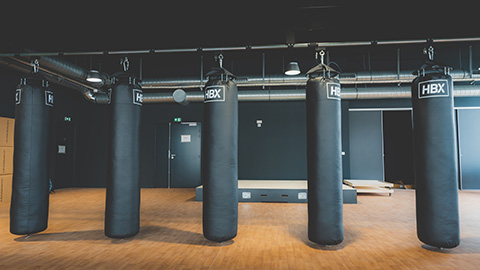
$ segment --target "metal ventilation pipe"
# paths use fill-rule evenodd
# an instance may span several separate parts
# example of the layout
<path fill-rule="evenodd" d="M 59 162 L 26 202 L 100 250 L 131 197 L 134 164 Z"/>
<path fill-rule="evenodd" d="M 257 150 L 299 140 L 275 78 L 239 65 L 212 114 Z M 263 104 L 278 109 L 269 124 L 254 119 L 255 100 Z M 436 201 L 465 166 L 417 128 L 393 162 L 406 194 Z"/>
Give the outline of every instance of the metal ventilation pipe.
<path fill-rule="evenodd" d="M 342 88 L 341 98 L 345 100 L 357 100 L 380 99 L 402 99 L 411 98 L 411 86 L 394 86 L 390 87 L 354 87 Z M 246 101 L 254 102 L 263 101 L 300 101 L 305 100 L 305 89 L 293 89 L 291 90 L 240 90 L 238 93 L 238 99 L 243 102 Z M 144 103 L 174 103 L 173 92 L 158 92 L 156 93 L 144 93 Z M 454 97 L 480 97 L 480 85 L 456 85 L 454 88 Z M 187 92 L 187 102 L 203 102 L 203 92 Z"/>
<path fill-rule="evenodd" d="M 54 72 L 59 73 L 69 78 L 88 84 L 97 89 L 99 89 L 105 85 L 110 85 L 109 79 L 101 82 L 86 82 L 87 74 L 88 76 L 88 71 L 67 61 L 61 59 L 50 57 L 43 57 L 39 59 L 39 61 L 41 66 L 45 68 Z M 109 76 L 104 76 L 107 78 Z"/>
<path fill-rule="evenodd" d="M 390 87 L 351 87 L 345 88 L 347 87 L 342 88 L 341 97 L 342 99 L 353 100 L 378 99 L 394 99 L 411 98 L 411 86 L 392 86 Z"/>
<path fill-rule="evenodd" d="M 85 98 L 92 102 L 102 104 L 108 103 L 108 96 L 103 93 L 96 93 L 96 87 L 84 82 L 87 75 L 87 71 L 67 61 L 53 57 L 44 56 L 40 59 L 41 65 L 41 71 L 45 73 L 48 79 L 52 82 L 80 91 Z M 411 83 L 414 77 L 410 72 L 401 72 L 391 71 L 389 72 L 366 72 L 342 73 L 339 78 L 342 85 L 373 84 L 394 84 Z M 368 87 L 364 88 L 354 87 L 342 89 L 342 99 L 372 99 L 395 98 L 410 98 L 410 87 L 393 87 Z M 269 76 L 251 76 L 237 78 L 238 87 L 274 87 L 279 86 L 304 87 L 307 79 L 304 75 L 294 76 L 273 75 Z M 283 90 L 239 91 L 239 101 L 266 101 L 305 100 L 305 90 Z M 203 81 L 197 78 L 158 79 L 152 78 L 145 78 L 142 83 L 142 88 L 146 90 L 151 89 L 190 89 L 203 87 Z M 0 63 L 23 72 L 30 72 L 30 63 L 26 60 L 13 57 L 0 59 Z M 480 74 L 462 70 L 452 70 L 451 76 L 455 82 L 472 82 L 480 80 Z M 171 93 L 148 93 L 144 94 L 144 103 L 162 103 L 175 102 Z M 479 96 L 477 87 L 473 85 L 455 86 L 455 96 Z M 189 92 L 186 98 L 186 102 L 203 102 L 203 96 L 201 92 L 195 93 Z"/>
<path fill-rule="evenodd" d="M 93 87 L 88 88 L 88 86 L 66 77 L 55 73 L 45 68 L 41 68 L 40 72 L 44 75 L 49 82 L 66 87 L 79 91 L 86 99 L 92 102 L 99 104 L 104 104 L 108 103 L 108 95 L 101 93 L 95 93 Z M 6 58 L 2 60 L 0 57 L 0 64 L 24 73 L 28 73 L 31 72 L 31 68 L 29 64 Z"/>
<path fill-rule="evenodd" d="M 143 95 L 143 103 L 175 103 L 174 97 L 173 96 L 173 92 L 169 93 L 170 92 L 161 92 L 153 93 L 144 92 Z M 187 92 L 186 101 L 187 102 L 203 102 L 204 100 L 204 96 L 203 92 Z"/>
<path fill-rule="evenodd" d="M 87 99 L 87 100 L 97 104 L 108 104 L 109 102 L 109 98 L 107 94 L 103 93 L 95 93 L 87 89 L 84 89 L 86 90 L 82 93 L 85 99 Z"/>
<path fill-rule="evenodd" d="M 76 65 L 62 59 L 51 57 L 44 57 L 39 58 L 40 65 L 45 68 L 62 74 L 71 78 L 80 80 L 85 81 L 87 75 L 87 71 L 80 67 Z"/>
<path fill-rule="evenodd" d="M 383 71 L 381 72 L 365 72 L 343 73 L 339 76 L 340 83 L 343 85 L 366 83 L 364 84 L 409 83 L 416 77 L 409 71 Z M 294 76 L 276 75 L 268 76 L 255 76 L 239 77 L 236 82 L 238 87 L 256 87 L 295 86 L 305 86 L 307 78 L 303 75 Z M 59 73 L 69 78 L 83 82 L 85 81 L 88 71 L 78 66 L 60 58 L 44 56 L 39 59 L 41 67 L 49 70 L 55 73 Z M 186 89 L 203 87 L 204 82 L 197 78 L 172 78 L 168 79 L 162 78 L 143 78 L 142 85 L 142 89 L 170 89 L 179 88 Z M 480 80 L 480 74 L 475 74 L 463 69 L 452 71 L 451 76 L 455 82 L 466 81 L 476 81 Z M 29 64 L 28 60 L 9 57 L 10 59 L 21 62 L 24 64 Z M 104 83 L 90 83 L 95 88 L 101 88 Z M 108 79 L 105 83 L 108 85 L 110 83 Z"/>
<path fill-rule="evenodd" d="M 342 73 L 339 77 L 341 85 L 364 84 L 388 84 L 411 83 L 415 77 L 411 72 L 404 71 L 400 72 L 392 71 L 387 71 L 383 72 L 366 72 Z M 276 75 L 264 76 L 266 77 L 258 76 L 239 77 L 236 82 L 238 87 L 261 87 L 265 86 L 269 87 L 282 86 L 305 86 L 307 79 L 304 75 L 292 76 Z M 154 78 L 147 78 L 142 81 L 142 89 L 171 89 L 180 88 L 184 89 L 199 88 L 204 86 L 200 80 L 195 78 L 164 79 Z M 467 70 L 452 70 L 451 76 L 455 82 L 471 82 L 480 80 L 480 74 L 470 74 Z"/>
<path fill-rule="evenodd" d="M 88 70 L 69 62 L 63 59 L 56 57 L 43 56 L 39 58 L 40 66 L 49 70 L 56 73 L 59 73 L 69 78 L 81 81 L 81 82 L 85 82 L 88 74 Z M 105 84 L 111 83 L 107 80 L 107 81 L 99 83 L 89 83 L 95 88 L 101 88 Z M 29 53 L 34 53 L 34 51 L 27 49 L 25 50 Z M 28 63 L 29 60 L 25 58 L 22 59 Z M 10 57 L 11 59 L 15 59 L 20 60 L 19 58 Z"/>

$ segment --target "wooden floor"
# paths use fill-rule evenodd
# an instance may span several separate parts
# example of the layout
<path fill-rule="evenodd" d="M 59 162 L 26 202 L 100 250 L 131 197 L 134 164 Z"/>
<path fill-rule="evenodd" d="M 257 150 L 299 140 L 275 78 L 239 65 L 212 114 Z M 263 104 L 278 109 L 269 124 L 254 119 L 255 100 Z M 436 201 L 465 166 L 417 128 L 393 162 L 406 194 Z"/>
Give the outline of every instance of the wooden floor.
<path fill-rule="evenodd" d="M 357 204 L 344 205 L 344 219 L 345 241 L 337 246 L 324 247 L 309 242 L 307 236 L 307 204 L 265 203 L 240 203 L 239 208 L 239 224 L 238 235 L 234 240 L 219 244 L 204 239 L 202 233 L 202 203 L 194 201 L 195 189 L 142 189 L 141 232 L 132 238 L 116 240 L 107 237 L 103 234 L 105 189 L 62 189 L 51 196 L 49 228 L 45 232 L 34 235 L 27 239 L 8 233 L 9 204 L 0 204 L 0 269 L 226 269 L 480 269 L 480 191 L 460 191 L 461 245 L 455 249 L 440 250 L 423 245 L 416 237 L 415 227 L 414 190 L 395 190 L 394 196 L 376 195 L 359 195 Z"/>

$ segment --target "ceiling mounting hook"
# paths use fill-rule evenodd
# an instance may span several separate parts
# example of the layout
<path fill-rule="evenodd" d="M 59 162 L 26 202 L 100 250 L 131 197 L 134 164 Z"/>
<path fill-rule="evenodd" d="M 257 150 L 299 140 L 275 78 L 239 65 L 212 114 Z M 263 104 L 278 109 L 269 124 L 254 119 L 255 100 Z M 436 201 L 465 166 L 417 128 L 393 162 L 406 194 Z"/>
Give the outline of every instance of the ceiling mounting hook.
<path fill-rule="evenodd" d="M 321 64 L 323 65 L 324 63 L 324 58 L 325 52 L 326 51 L 322 50 L 319 52 Z"/>
<path fill-rule="evenodd" d="M 124 72 L 127 72 L 129 68 L 129 61 L 127 56 L 126 56 L 120 60 L 120 63 L 123 67 Z"/>
<path fill-rule="evenodd" d="M 39 71 L 39 61 L 38 59 L 34 59 L 31 64 L 31 65 L 33 68 L 33 73 L 38 73 Z"/>
<path fill-rule="evenodd" d="M 433 61 L 434 55 L 434 50 L 433 46 L 430 46 L 428 49 L 428 56 L 431 61 Z"/>
<path fill-rule="evenodd" d="M 323 66 L 324 62 L 324 58 L 325 52 L 324 50 L 319 50 L 321 51 L 317 51 L 315 55 L 315 58 L 318 64 L 322 64 Z M 319 63 L 318 58 L 320 58 L 320 62 Z"/>
<path fill-rule="evenodd" d="M 432 61 L 433 61 L 434 57 L 434 50 L 433 46 L 430 45 L 428 48 L 424 48 L 424 54 L 427 55 L 429 60 Z"/>
<path fill-rule="evenodd" d="M 215 56 L 214 59 L 219 62 L 219 67 L 222 68 L 223 68 L 223 61 L 224 57 L 223 54 L 219 54 Z"/>

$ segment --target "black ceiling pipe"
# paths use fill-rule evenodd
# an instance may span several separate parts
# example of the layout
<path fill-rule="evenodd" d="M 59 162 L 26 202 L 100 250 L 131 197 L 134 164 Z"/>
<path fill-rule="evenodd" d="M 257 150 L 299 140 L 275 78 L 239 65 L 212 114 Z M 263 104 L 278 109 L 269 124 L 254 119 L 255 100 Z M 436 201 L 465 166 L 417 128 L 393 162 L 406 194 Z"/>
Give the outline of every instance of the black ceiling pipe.
<path fill-rule="evenodd" d="M 48 222 L 49 192 L 48 161 L 48 145 L 50 116 L 53 105 L 53 92 L 48 87 L 48 82 L 41 74 L 35 73 L 23 79 L 16 91 L 14 149 L 14 168 L 11 205 L 10 210 L 10 230 L 11 234 L 26 235 L 43 231 L 47 228 Z"/>

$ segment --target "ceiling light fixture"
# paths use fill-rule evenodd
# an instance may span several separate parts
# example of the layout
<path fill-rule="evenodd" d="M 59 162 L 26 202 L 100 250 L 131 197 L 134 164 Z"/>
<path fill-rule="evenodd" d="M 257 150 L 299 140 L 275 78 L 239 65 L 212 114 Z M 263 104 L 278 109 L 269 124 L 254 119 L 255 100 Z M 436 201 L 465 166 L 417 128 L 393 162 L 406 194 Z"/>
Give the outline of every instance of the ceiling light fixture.
<path fill-rule="evenodd" d="M 99 71 L 95 70 L 90 70 L 87 75 L 86 81 L 87 80 L 88 82 L 97 83 L 102 82 L 103 80 L 101 75 Z"/>
<path fill-rule="evenodd" d="M 285 71 L 285 75 L 290 75 L 288 76 L 296 75 L 300 74 L 300 70 L 299 65 L 297 61 L 291 61 L 287 66 L 287 67 Z"/>

